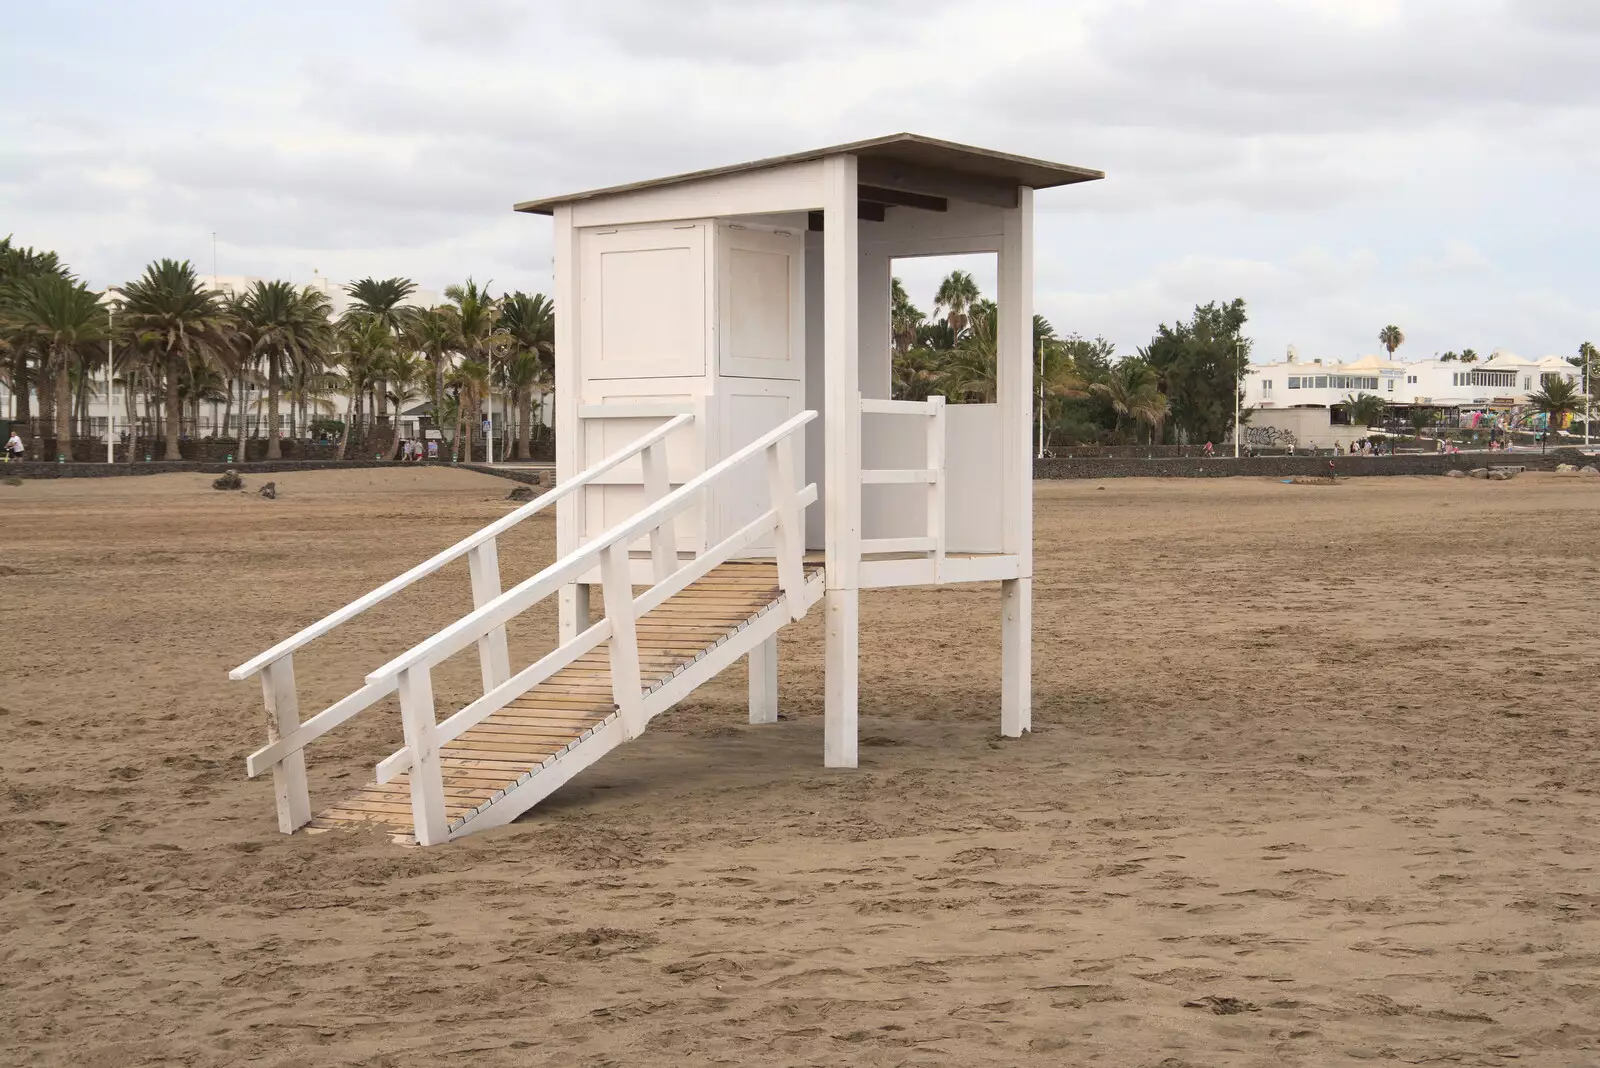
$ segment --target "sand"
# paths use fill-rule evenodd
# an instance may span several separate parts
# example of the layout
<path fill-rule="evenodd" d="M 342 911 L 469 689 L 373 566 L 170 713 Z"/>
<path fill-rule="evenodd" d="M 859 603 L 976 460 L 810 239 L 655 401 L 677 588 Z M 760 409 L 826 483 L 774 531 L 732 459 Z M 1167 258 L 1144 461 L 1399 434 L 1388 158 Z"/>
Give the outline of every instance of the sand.
<path fill-rule="evenodd" d="M 1600 1064 L 1600 764 L 1595 617 L 1600 486 L 1548 475 L 1510 481 L 1384 478 L 1319 488 L 1243 479 L 1048 484 L 1037 487 L 1036 732 L 1018 742 L 998 739 L 998 593 L 981 586 L 868 593 L 863 600 L 861 768 L 821 768 L 821 643 L 817 612 L 782 635 L 782 723 L 745 725 L 742 668 L 718 679 L 516 825 L 437 849 L 401 849 L 376 836 L 277 834 L 269 781 L 246 781 L 242 758 L 264 741 L 259 687 L 227 682 L 226 669 L 505 510 L 506 483 L 468 473 L 381 471 L 276 475 L 280 499 L 212 492 L 199 474 L 1 486 L 0 644 L 0 1063 L 40 1065 L 603 1065 L 758 1064 L 1323 1065 L 1348 1063 L 1582 1065 Z M 371 667 L 467 605 L 465 569 L 445 573 L 299 658 L 305 714 L 348 692 Z M 396 712 L 383 705 L 310 749 L 314 803 L 361 781 L 400 738 Z M 549 560 L 553 524 L 538 519 L 501 549 L 508 578 Z M 470 697 L 475 667 L 464 659 L 440 676 L 440 705 Z M 554 628 L 548 613 L 513 632 L 514 657 L 530 655 Z"/>

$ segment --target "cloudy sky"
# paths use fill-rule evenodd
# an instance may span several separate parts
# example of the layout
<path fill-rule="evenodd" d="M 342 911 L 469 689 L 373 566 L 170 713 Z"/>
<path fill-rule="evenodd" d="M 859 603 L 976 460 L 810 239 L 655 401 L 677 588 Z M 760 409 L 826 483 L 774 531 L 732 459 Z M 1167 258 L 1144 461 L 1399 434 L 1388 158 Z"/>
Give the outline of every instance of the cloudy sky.
<path fill-rule="evenodd" d="M 136 0 L 0 0 L 0 235 L 56 250 L 96 287 L 130 279 L 154 256 L 188 257 L 209 272 L 215 231 L 222 274 L 293 277 L 407 274 L 433 290 L 471 274 L 500 288 L 549 288 L 549 221 L 509 212 L 513 201 L 905 130 L 1101 169 L 1108 180 L 1039 195 L 1037 307 L 1062 330 L 1105 335 L 1128 353 L 1199 301 L 1245 297 L 1258 359 L 1279 357 L 1290 342 L 1305 356 L 1340 358 L 1374 350 L 1381 325 L 1401 324 L 1411 357 L 1466 347 L 1564 355 L 1600 335 L 1600 5 L 1594 0 L 918 0 L 354 0 L 241 4 Z M 936 265 L 906 268 L 914 298 L 929 303 Z"/>

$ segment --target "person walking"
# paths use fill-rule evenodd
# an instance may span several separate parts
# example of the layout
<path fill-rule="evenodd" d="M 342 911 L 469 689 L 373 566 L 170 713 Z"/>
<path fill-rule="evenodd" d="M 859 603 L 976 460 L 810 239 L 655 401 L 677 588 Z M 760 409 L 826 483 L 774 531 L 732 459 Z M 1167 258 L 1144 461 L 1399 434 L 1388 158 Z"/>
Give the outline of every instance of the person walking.
<path fill-rule="evenodd" d="M 7 462 L 14 461 L 21 461 L 25 452 L 25 447 L 20 437 L 13 428 L 5 444 L 5 458 Z"/>

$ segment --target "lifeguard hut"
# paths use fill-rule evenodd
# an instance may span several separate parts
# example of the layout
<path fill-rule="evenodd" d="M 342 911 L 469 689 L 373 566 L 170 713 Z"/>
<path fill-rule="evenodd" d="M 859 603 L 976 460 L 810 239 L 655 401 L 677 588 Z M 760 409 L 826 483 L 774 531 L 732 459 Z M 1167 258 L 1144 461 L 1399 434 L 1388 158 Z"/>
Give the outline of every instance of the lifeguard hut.
<path fill-rule="evenodd" d="M 1102 178 L 1100 172 L 900 133 L 802 153 L 521 203 L 516 210 L 554 218 L 557 482 L 550 492 L 235 670 L 235 679 L 261 673 L 269 714 L 269 744 L 250 758 L 250 773 L 274 772 L 281 829 L 372 822 L 425 845 L 510 821 L 739 658 L 749 662 L 751 722 L 777 719 L 776 632 L 820 601 L 825 617 L 825 765 L 852 768 L 857 762 L 859 594 L 869 588 L 999 580 L 1002 629 L 1000 733 L 1013 738 L 1030 729 L 1033 200 L 1036 190 Z M 998 256 L 996 403 L 959 404 L 891 399 L 891 260 L 971 252 Z M 368 674 L 361 689 L 302 724 L 293 682 L 292 651 L 460 556 L 467 556 L 475 609 Z M 375 783 L 312 819 L 301 750 L 313 738 L 398 690 L 405 746 L 378 766 Z M 502 592 L 494 538 L 552 503 L 557 511 L 557 562 Z M 549 595 L 559 597 L 558 648 L 513 673 L 504 624 Z M 445 657 L 476 647 L 484 694 L 440 722 L 429 672 Z"/>

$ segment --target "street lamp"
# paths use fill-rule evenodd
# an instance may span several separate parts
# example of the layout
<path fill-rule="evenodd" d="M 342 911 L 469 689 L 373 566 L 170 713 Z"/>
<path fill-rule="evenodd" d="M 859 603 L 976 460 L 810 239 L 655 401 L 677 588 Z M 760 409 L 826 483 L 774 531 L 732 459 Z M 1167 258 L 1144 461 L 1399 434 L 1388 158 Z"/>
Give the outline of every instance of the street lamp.
<path fill-rule="evenodd" d="M 1584 438 L 1585 450 L 1590 446 L 1590 428 L 1592 421 L 1592 396 L 1590 378 L 1590 366 L 1594 353 L 1594 346 L 1587 344 L 1581 346 L 1580 352 L 1584 359 L 1583 366 L 1583 386 L 1585 397 L 1585 434 Z"/>
<path fill-rule="evenodd" d="M 115 303 L 108 304 L 108 323 L 106 381 L 106 405 L 107 409 L 106 424 L 106 463 L 114 464 L 113 405 L 114 321 L 115 313 Z M 130 449 L 134 446 L 130 440 Z"/>
<path fill-rule="evenodd" d="M 1242 339 L 1237 339 L 1236 344 L 1235 386 L 1233 391 L 1235 395 L 1234 450 L 1234 459 L 1240 458 L 1241 377 L 1238 372 L 1242 361 Z"/>
<path fill-rule="evenodd" d="M 1045 338 L 1041 336 L 1039 342 L 1039 377 L 1038 400 L 1038 435 L 1037 458 L 1042 460 L 1044 456 L 1045 426 Z"/>

